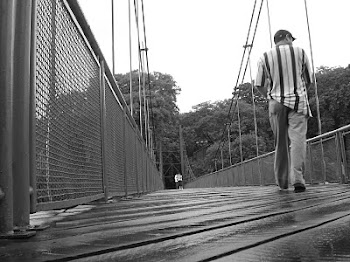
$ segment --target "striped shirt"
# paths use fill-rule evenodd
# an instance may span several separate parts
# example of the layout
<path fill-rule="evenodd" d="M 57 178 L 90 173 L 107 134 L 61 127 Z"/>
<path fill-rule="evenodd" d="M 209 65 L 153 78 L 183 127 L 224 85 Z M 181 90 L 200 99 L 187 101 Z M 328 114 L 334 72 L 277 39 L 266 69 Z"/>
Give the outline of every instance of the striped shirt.
<path fill-rule="evenodd" d="M 301 113 L 312 117 L 308 102 L 306 88 L 313 80 L 308 58 L 305 52 L 302 48 L 287 44 L 279 45 L 267 52 L 259 59 L 258 66 L 258 70 L 255 85 L 267 88 L 267 95 L 268 99 L 273 99 L 297 112 Z"/>

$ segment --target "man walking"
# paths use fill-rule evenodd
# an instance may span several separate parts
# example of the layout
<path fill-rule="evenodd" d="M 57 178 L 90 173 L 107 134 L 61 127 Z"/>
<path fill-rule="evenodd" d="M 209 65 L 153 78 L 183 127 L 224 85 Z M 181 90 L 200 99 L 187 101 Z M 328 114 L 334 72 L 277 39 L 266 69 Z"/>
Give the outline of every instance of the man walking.
<path fill-rule="evenodd" d="M 258 90 L 268 99 L 269 105 L 269 114 L 270 124 L 274 134 L 275 142 L 275 152 L 274 171 L 276 182 L 281 190 L 288 189 L 289 181 L 294 187 L 294 193 L 303 192 L 306 190 L 304 176 L 306 153 L 306 141 L 307 123 L 308 117 L 312 116 L 310 110 L 306 91 L 312 83 L 312 74 L 307 55 L 303 49 L 292 44 L 295 39 L 289 31 L 285 30 L 278 30 L 274 36 L 275 47 L 263 54 L 258 63 L 258 70 L 255 85 Z M 289 150 L 289 140 L 290 142 L 290 153 Z"/>

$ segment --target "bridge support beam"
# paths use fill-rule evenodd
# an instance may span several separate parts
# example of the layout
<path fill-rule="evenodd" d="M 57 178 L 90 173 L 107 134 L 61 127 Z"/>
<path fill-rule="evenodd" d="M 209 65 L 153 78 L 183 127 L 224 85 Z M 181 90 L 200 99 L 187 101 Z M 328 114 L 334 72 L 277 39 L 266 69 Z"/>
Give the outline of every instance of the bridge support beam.
<path fill-rule="evenodd" d="M 3 197 L 0 201 L 0 237 L 18 238 L 29 237 L 36 233 L 28 231 L 29 227 L 30 202 L 29 183 L 30 172 L 29 157 L 30 153 L 29 148 L 30 135 L 29 130 L 29 114 L 31 78 L 30 79 L 31 55 L 31 36 L 32 10 L 33 0 L 19 1 L 21 0 L 1 0 L 0 5 L 0 118 L 0 187 L 3 191 Z"/>
<path fill-rule="evenodd" d="M 30 203 L 30 196 L 29 192 L 30 184 L 30 170 L 29 159 L 30 153 L 29 148 L 30 138 L 29 140 L 30 96 L 30 86 L 31 88 L 30 73 L 31 34 L 32 0 L 21 1 L 17 0 L 16 2 L 15 27 L 14 51 L 13 60 L 14 65 L 13 86 L 13 157 L 12 161 L 13 173 L 13 217 L 14 227 L 19 229 L 19 231 L 24 231 L 29 225 Z"/>
<path fill-rule="evenodd" d="M 9 0 L 2 0 L 0 3 L 0 83 L 0 187 L 2 190 L 2 197 L 0 200 L 0 234 L 8 234 L 13 232 L 13 202 L 12 187 L 13 183 L 12 178 L 12 135 L 13 127 L 12 123 L 13 113 L 13 68 L 14 43 L 15 13 L 15 1 Z"/>

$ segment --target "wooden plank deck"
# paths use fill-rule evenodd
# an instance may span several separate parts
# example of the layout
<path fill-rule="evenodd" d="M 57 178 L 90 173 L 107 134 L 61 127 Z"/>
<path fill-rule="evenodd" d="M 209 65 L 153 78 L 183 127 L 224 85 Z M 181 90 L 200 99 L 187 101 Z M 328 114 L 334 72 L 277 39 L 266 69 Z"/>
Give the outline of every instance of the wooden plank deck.
<path fill-rule="evenodd" d="M 308 186 L 306 192 L 295 194 L 292 190 L 280 193 L 276 186 L 260 187 L 236 187 L 172 190 L 166 190 L 122 200 L 115 200 L 108 203 L 95 202 L 88 205 L 82 205 L 72 209 L 37 213 L 31 216 L 31 224 L 51 223 L 51 227 L 43 231 L 38 231 L 36 236 L 26 240 L 0 240 L 0 261 L 124 261 L 252 261 L 350 261 L 350 185 L 328 185 Z"/>

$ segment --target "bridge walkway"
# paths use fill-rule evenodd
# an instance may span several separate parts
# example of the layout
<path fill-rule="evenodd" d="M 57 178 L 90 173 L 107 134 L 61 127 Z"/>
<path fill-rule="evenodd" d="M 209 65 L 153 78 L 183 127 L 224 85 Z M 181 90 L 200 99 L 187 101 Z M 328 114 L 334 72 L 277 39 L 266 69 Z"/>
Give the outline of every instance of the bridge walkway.
<path fill-rule="evenodd" d="M 125 262 L 132 261 L 268 261 L 350 261 L 350 185 L 329 184 L 309 186 L 306 192 L 297 194 L 290 190 L 282 193 L 274 186 L 256 186 L 211 188 L 157 191 L 153 193 L 125 199 L 115 199 L 109 203 L 95 202 L 65 210 L 55 210 L 35 213 L 31 217 L 31 224 L 50 224 L 49 228 L 37 233 L 35 237 L 25 240 L 13 239 L 0 241 L 0 261 L 121 261 Z"/>

